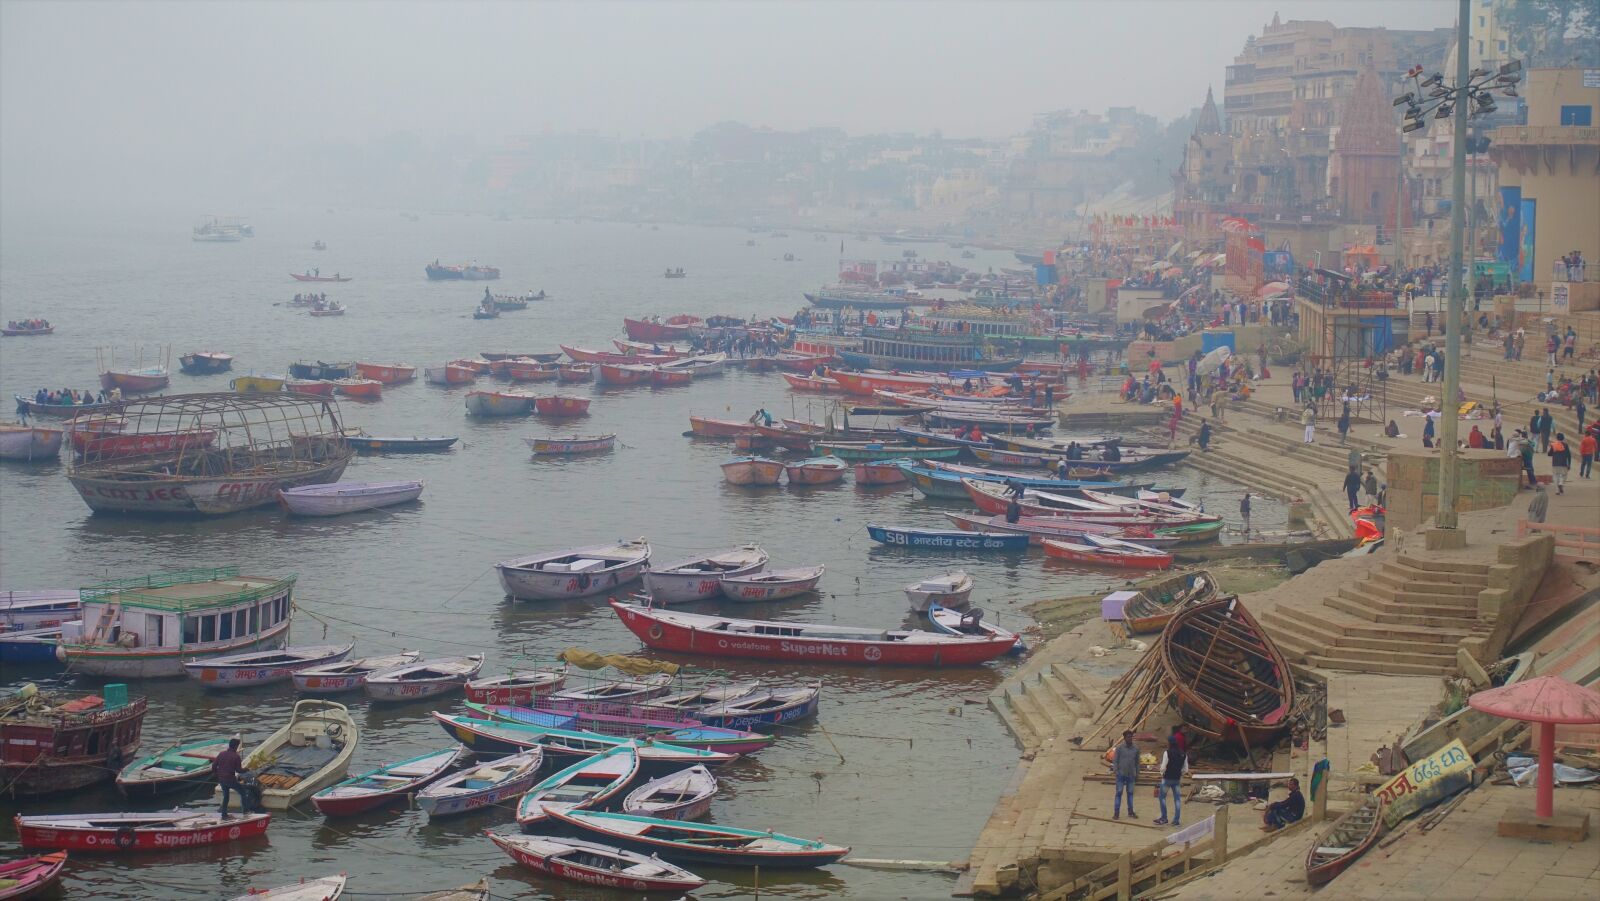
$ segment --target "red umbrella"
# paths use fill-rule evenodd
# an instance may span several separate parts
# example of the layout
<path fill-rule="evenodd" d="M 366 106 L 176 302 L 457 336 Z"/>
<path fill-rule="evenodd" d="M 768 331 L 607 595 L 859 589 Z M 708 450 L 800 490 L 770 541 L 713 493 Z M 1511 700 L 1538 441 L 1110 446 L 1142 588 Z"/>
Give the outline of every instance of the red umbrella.
<path fill-rule="evenodd" d="M 1537 678 L 1479 692 L 1469 697 L 1470 708 L 1499 717 L 1539 723 L 1539 758 L 1537 780 L 1536 814 L 1540 819 L 1553 817 L 1554 759 L 1555 724 L 1600 724 L 1600 693 L 1555 676 L 1543 676 Z"/>

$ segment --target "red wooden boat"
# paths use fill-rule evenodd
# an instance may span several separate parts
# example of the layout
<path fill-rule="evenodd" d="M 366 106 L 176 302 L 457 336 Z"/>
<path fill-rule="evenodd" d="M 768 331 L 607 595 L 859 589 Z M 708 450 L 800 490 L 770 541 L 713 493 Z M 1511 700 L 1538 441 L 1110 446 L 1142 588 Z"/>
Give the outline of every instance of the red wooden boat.
<path fill-rule="evenodd" d="M 535 402 L 536 412 L 540 415 L 558 417 L 578 416 L 587 414 L 591 399 L 562 395 L 539 396 Z"/>
<path fill-rule="evenodd" d="M 21 899 L 41 896 L 57 885 L 68 856 L 66 852 L 55 852 L 47 855 L 24 858 L 6 863 L 0 864 L 0 901 L 17 901 Z"/>
<path fill-rule="evenodd" d="M 808 374 L 814 372 L 817 366 L 826 364 L 832 360 L 832 356 L 823 356 L 789 353 L 779 353 L 773 360 L 776 366 L 791 373 Z"/>
<path fill-rule="evenodd" d="M 907 483 L 907 479 L 899 464 L 904 461 L 890 460 L 858 463 L 854 464 L 854 474 L 857 485 L 890 485 Z"/>
<path fill-rule="evenodd" d="M 563 383 L 584 383 L 592 381 L 594 376 L 593 365 L 585 363 L 576 363 L 568 365 L 562 365 L 558 371 L 558 380 Z"/>
<path fill-rule="evenodd" d="M 574 362 L 597 363 L 630 364 L 659 363 L 670 362 L 678 357 L 668 354 L 659 355 L 653 354 L 628 354 L 606 351 L 599 351 L 564 345 L 558 345 Z"/>
<path fill-rule="evenodd" d="M 738 619 L 629 605 L 612 599 L 611 606 L 626 627 L 649 647 L 657 650 L 722 657 L 744 657 L 774 660 L 797 660 L 835 664 L 941 666 L 978 664 L 1007 654 L 1014 642 L 1014 636 L 959 636 L 920 631 L 862 629 L 839 626 Z"/>
<path fill-rule="evenodd" d="M 651 384 L 656 370 L 652 367 L 630 363 L 626 364 L 600 363 L 597 368 L 597 380 L 600 384 L 618 386 L 631 386 Z"/>
<path fill-rule="evenodd" d="M 70 433 L 73 449 L 81 456 L 100 459 L 177 453 L 187 449 L 207 447 L 214 442 L 217 434 L 214 430 L 190 430 L 184 431 L 124 434 L 114 432 L 73 429 Z"/>
<path fill-rule="evenodd" d="M 285 380 L 284 385 L 285 390 L 293 393 L 329 397 L 333 395 L 336 387 L 332 381 L 304 380 Z"/>
<path fill-rule="evenodd" d="M 440 778 L 460 761 L 471 754 L 465 747 L 457 746 L 407 759 L 340 782 L 313 794 L 310 801 L 324 816 L 345 816 L 357 814 L 398 800 Z"/>
<path fill-rule="evenodd" d="M 291 277 L 296 280 L 302 282 L 348 282 L 352 280 L 352 277 L 347 277 L 337 274 L 325 277 L 318 275 L 290 273 Z"/>
<path fill-rule="evenodd" d="M 662 321 L 624 318 L 625 330 L 630 340 L 644 342 L 668 342 L 688 339 L 691 327 L 704 321 L 697 317 L 686 315 L 677 315 Z"/>
<path fill-rule="evenodd" d="M 448 366 L 462 367 L 470 369 L 477 375 L 487 375 L 491 373 L 491 363 L 486 360 L 465 358 L 449 361 Z"/>
<path fill-rule="evenodd" d="M 73 790 L 113 778 L 124 763 L 134 758 L 141 741 L 141 727 L 148 706 L 142 697 L 108 710 L 102 695 L 41 695 L 41 707 L 19 706 L 0 711 L 0 792 L 14 796 L 40 795 Z"/>
<path fill-rule="evenodd" d="M 843 390 L 839 384 L 831 378 L 783 373 L 783 377 L 794 390 L 812 393 L 839 393 Z"/>
<path fill-rule="evenodd" d="M 785 426 L 770 426 L 762 424 L 752 424 L 748 426 L 771 445 L 797 451 L 810 452 L 814 440 L 825 437 L 825 432 L 820 429 L 815 431 L 792 428 Z"/>
<path fill-rule="evenodd" d="M 482 704 L 492 704 L 530 706 L 541 696 L 560 690 L 565 684 L 566 670 L 552 671 L 528 671 L 470 681 L 464 687 L 467 701 Z"/>
<path fill-rule="evenodd" d="M 691 431 L 695 436 L 709 438 L 734 438 L 742 434 L 752 431 L 753 427 L 747 422 L 724 420 L 690 415 L 689 420 Z"/>
<path fill-rule="evenodd" d="M 128 813 L 57 814 L 30 816 L 16 815 L 13 819 L 19 841 L 24 848 L 48 848 L 107 853 L 123 853 L 170 850 L 222 844 L 263 835 L 272 820 L 268 813 L 235 815 L 225 821 L 217 811 L 200 812 L 182 809 L 149 813 Z"/>
<path fill-rule="evenodd" d="M 382 395 L 383 382 L 372 379 L 359 379 L 352 378 L 331 381 L 338 394 L 354 397 L 376 399 Z"/>
<path fill-rule="evenodd" d="M 651 381 L 654 386 L 661 387 L 686 385 L 692 382 L 693 376 L 692 370 L 672 370 L 661 368 L 655 368 L 651 374 Z"/>
<path fill-rule="evenodd" d="M 502 361 L 491 364 L 491 368 L 503 365 L 504 372 L 511 380 L 519 382 L 536 382 L 553 381 L 557 379 L 561 368 L 559 364 L 549 363 L 542 363 L 535 361 Z"/>
<path fill-rule="evenodd" d="M 1087 565 L 1126 569 L 1162 570 L 1171 567 L 1173 560 L 1172 554 L 1143 547 L 1129 542 L 1086 535 L 1081 542 L 1060 541 L 1047 539 L 1042 542 L 1046 556 Z"/>
<path fill-rule="evenodd" d="M 363 363 L 359 362 L 355 364 L 360 375 L 364 378 L 378 381 L 386 385 L 397 384 L 412 381 L 416 375 L 416 367 L 403 364 L 379 363 Z"/>
<path fill-rule="evenodd" d="M 677 896 L 706 884 L 705 880 L 682 868 L 665 862 L 654 856 L 597 843 L 568 838 L 494 833 L 485 832 L 491 840 L 519 864 L 536 872 L 573 882 L 613 889 L 666 893 L 663 897 Z"/>

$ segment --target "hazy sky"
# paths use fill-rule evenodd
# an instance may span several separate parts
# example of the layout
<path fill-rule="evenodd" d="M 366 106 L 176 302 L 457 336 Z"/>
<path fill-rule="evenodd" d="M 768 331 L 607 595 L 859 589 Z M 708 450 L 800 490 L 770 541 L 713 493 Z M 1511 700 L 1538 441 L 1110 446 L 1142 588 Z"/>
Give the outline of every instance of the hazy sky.
<path fill-rule="evenodd" d="M 631 136 L 684 136 L 722 119 L 789 129 L 823 124 L 858 132 L 943 130 L 947 135 L 997 137 L 1025 130 L 1035 112 L 1131 104 L 1169 119 L 1199 104 L 1208 83 L 1221 87 L 1226 64 L 1273 15 L 1409 28 L 1449 26 L 1456 5 L 1448 0 L 1147 0 L 876 3 L 816 2 L 626 3 L 224 2 L 44 2 L 0 0 L 0 166 L 6 184 L 33 183 L 33 170 L 103 171 L 110 157 L 184 169 L 212 156 L 258 153 L 325 140 L 362 140 L 399 131 L 469 133 L 490 141 L 505 133 L 588 130 Z"/>

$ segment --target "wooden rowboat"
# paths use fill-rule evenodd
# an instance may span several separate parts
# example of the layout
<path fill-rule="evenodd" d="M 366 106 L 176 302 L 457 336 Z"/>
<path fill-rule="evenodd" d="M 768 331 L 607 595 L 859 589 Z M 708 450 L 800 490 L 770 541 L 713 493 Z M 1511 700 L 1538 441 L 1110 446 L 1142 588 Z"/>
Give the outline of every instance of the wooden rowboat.
<path fill-rule="evenodd" d="M 748 545 L 681 560 L 646 573 L 644 577 L 644 587 L 658 605 L 703 600 L 721 595 L 721 578 L 761 571 L 768 563 L 768 554 L 757 545 Z"/>
<path fill-rule="evenodd" d="M 571 455 L 610 452 L 615 446 L 616 436 L 613 434 L 596 436 L 576 436 L 565 438 L 523 438 L 534 456 L 548 456 Z"/>
<path fill-rule="evenodd" d="M 354 815 L 400 799 L 440 778 L 468 754 L 467 748 L 457 746 L 407 759 L 340 782 L 313 795 L 310 801 L 325 816 Z"/>
<path fill-rule="evenodd" d="M 1185 608 L 1176 613 L 1163 631 L 1158 644 L 1161 664 L 1181 717 L 1200 736 L 1219 742 L 1242 744 L 1251 748 L 1263 748 L 1288 728 L 1296 690 L 1289 667 L 1278 648 L 1235 596 Z"/>
<path fill-rule="evenodd" d="M 954 635 L 988 635 L 999 637 L 1010 635 L 1015 639 L 1011 653 L 1020 655 L 1026 651 L 1026 645 L 1020 636 L 991 623 L 984 619 L 985 609 L 973 607 L 963 611 L 946 608 L 936 604 L 931 604 L 926 612 L 931 625 L 938 631 Z"/>
<path fill-rule="evenodd" d="M 803 623 L 737 619 L 630 605 L 614 600 L 609 603 L 623 624 L 648 646 L 658 650 L 717 657 L 738 657 L 831 664 L 943 666 L 979 664 L 1008 653 L 1012 641 L 980 637 L 957 637 L 925 631 L 870 629 Z"/>
<path fill-rule="evenodd" d="M 180 809 L 151 813 L 104 813 L 15 816 L 14 822 L 18 840 L 23 848 L 49 848 L 102 853 L 128 853 L 200 847 L 253 838 L 264 833 L 271 821 L 271 814 L 246 814 L 225 820 L 215 811 L 200 812 Z"/>
<path fill-rule="evenodd" d="M 734 438 L 754 429 L 749 422 L 725 420 L 689 415 L 690 430 L 695 437 L 709 438 Z"/>
<path fill-rule="evenodd" d="M 0 426 L 0 459 L 19 460 L 30 462 L 39 461 L 52 461 L 59 458 L 65 430 L 57 428 L 5 424 Z"/>
<path fill-rule="evenodd" d="M 622 793 L 640 772 L 640 761 L 636 745 L 628 742 L 577 762 L 539 782 L 523 795 L 516 809 L 516 822 L 526 831 L 546 824 L 552 811 L 568 811 L 603 806 Z"/>
<path fill-rule="evenodd" d="M 358 690 L 364 686 L 367 677 L 373 673 L 416 662 L 421 658 L 421 652 L 406 650 L 398 654 L 368 657 L 331 663 L 297 671 L 292 677 L 296 690 L 304 694 L 326 695 Z"/>
<path fill-rule="evenodd" d="M 306 646 L 247 652 L 183 662 L 185 674 L 206 688 L 219 689 L 250 687 L 288 681 L 297 671 L 343 660 L 353 648 L 353 642 L 342 645 Z"/>
<path fill-rule="evenodd" d="M 655 370 L 652 365 L 633 363 L 597 363 L 595 369 L 595 379 L 598 384 L 614 386 L 634 386 L 652 384 Z"/>
<path fill-rule="evenodd" d="M 663 367 L 657 367 L 651 373 L 651 384 L 656 387 L 665 387 L 687 385 L 693 381 L 694 375 L 692 371 L 686 370 L 670 370 Z"/>
<path fill-rule="evenodd" d="M 69 855 L 65 851 L 24 858 L 0 864 L 0 901 L 17 901 L 21 899 L 41 896 L 56 886 Z"/>
<path fill-rule="evenodd" d="M 468 703 L 515 705 L 527 706 L 533 704 L 542 696 L 560 690 L 564 685 L 568 673 L 563 669 L 551 671 L 527 671 L 511 673 L 507 675 L 470 681 L 463 687 Z"/>
<path fill-rule="evenodd" d="M 759 866 L 770 869 L 805 868 L 825 866 L 837 862 L 849 853 L 850 848 L 770 832 L 586 810 L 551 812 L 552 819 L 604 840 L 669 859 L 737 867 Z"/>
<path fill-rule="evenodd" d="M 423 437 L 396 437 L 363 435 L 346 435 L 346 442 L 360 453 L 422 453 L 448 450 L 459 441 L 459 436 Z"/>
<path fill-rule="evenodd" d="M 735 458 L 721 465 L 725 480 L 730 484 L 740 486 L 775 486 L 779 484 L 784 472 L 784 464 L 767 458 L 751 456 Z"/>
<path fill-rule="evenodd" d="M 228 741 L 214 739 L 175 746 L 135 761 L 122 769 L 115 779 L 117 787 L 126 797 L 137 799 L 152 797 L 158 794 L 192 787 L 198 784 L 212 781 L 212 776 L 215 757 L 228 747 Z"/>
<path fill-rule="evenodd" d="M 820 565 L 812 567 L 803 567 L 724 576 L 721 581 L 721 593 L 730 600 L 748 602 L 770 601 L 787 599 L 814 591 L 824 572 L 825 566 Z"/>
<path fill-rule="evenodd" d="M 419 498 L 424 486 L 421 481 L 360 482 L 305 486 L 281 490 L 278 495 L 282 506 L 291 514 L 302 516 L 334 516 L 408 503 Z"/>
<path fill-rule="evenodd" d="M 1306 859 L 1306 882 L 1313 886 L 1323 885 L 1334 879 L 1374 845 L 1384 832 L 1383 803 L 1375 793 L 1366 797 L 1361 805 L 1343 814 L 1324 835 L 1319 837 L 1308 851 Z"/>
<path fill-rule="evenodd" d="M 537 382 L 554 381 L 558 379 L 561 365 L 554 363 L 505 361 L 505 374 L 512 380 L 518 382 Z M 501 365 L 498 361 L 494 365 Z"/>
<path fill-rule="evenodd" d="M 603 703 L 637 703 L 665 694 L 671 687 L 671 676 L 664 673 L 657 673 L 628 680 L 598 681 L 583 687 L 566 688 L 553 693 L 550 698 L 552 705 Z"/>
<path fill-rule="evenodd" d="M 347 881 L 346 874 L 337 874 L 309 880 L 303 878 L 300 882 L 265 890 L 251 889 L 247 894 L 237 897 L 232 901 L 337 901 L 342 897 Z"/>
<path fill-rule="evenodd" d="M 842 389 L 837 382 L 830 378 L 788 373 L 782 373 L 784 379 L 794 390 L 810 393 L 840 393 Z"/>
<path fill-rule="evenodd" d="M 580 416 L 587 414 L 590 404 L 590 399 L 564 395 L 539 396 L 535 402 L 536 413 L 543 416 L 560 417 Z"/>
<path fill-rule="evenodd" d="M 820 456 L 785 465 L 785 471 L 790 485 L 807 487 L 839 483 L 850 470 L 850 466 L 836 456 Z"/>
<path fill-rule="evenodd" d="M 470 383 L 477 377 L 478 373 L 475 367 L 448 364 L 441 367 L 431 367 L 424 370 L 425 379 L 429 384 L 442 385 L 457 385 Z"/>
<path fill-rule="evenodd" d="M 381 397 L 384 383 L 375 379 L 363 378 L 350 378 L 331 381 L 337 394 L 364 399 L 373 399 Z"/>
<path fill-rule="evenodd" d="M 231 368 L 233 357 L 229 354 L 218 352 L 194 352 L 180 356 L 180 368 L 184 373 L 194 375 L 213 374 L 227 371 Z"/>
<path fill-rule="evenodd" d="M 534 395 L 520 392 L 506 391 L 472 391 L 467 394 L 465 402 L 468 413 L 475 416 L 490 417 L 526 415 L 533 411 L 536 399 Z"/>
<path fill-rule="evenodd" d="M 398 384 L 414 380 L 416 373 L 416 367 L 408 364 L 380 363 L 369 363 L 357 362 L 356 366 L 358 371 L 363 378 L 378 381 L 386 385 Z"/>
<path fill-rule="evenodd" d="M 170 382 L 167 370 L 161 367 L 150 367 L 142 369 L 127 371 L 107 370 L 100 375 L 101 386 L 108 391 L 116 388 L 128 393 L 148 392 L 159 390 L 168 386 Z"/>
<path fill-rule="evenodd" d="M 502 803 L 521 795 L 535 782 L 544 758 L 543 750 L 535 746 L 530 748 L 521 748 L 514 754 L 489 763 L 467 769 L 434 782 L 417 793 L 416 804 L 428 813 L 430 819 L 466 813 Z"/>
<path fill-rule="evenodd" d="M 1199 570 L 1170 576 L 1151 582 L 1143 583 L 1132 597 L 1127 599 L 1123 608 L 1124 621 L 1129 631 L 1136 634 L 1161 631 L 1176 611 L 1187 605 L 1211 601 L 1218 592 L 1216 580 L 1208 571 Z"/>
<path fill-rule="evenodd" d="M 685 770 L 658 778 L 628 793 L 621 806 L 622 812 L 635 815 L 677 820 L 698 820 L 708 813 L 718 786 L 715 776 L 703 766 L 696 766 Z"/>
<path fill-rule="evenodd" d="M 496 564 L 501 584 L 507 595 L 518 599 L 555 600 L 582 597 L 607 592 L 638 579 L 644 573 L 651 555 L 650 545 L 643 538 L 611 545 L 585 547 L 516 558 Z"/>
<path fill-rule="evenodd" d="M 894 458 L 892 459 L 856 463 L 853 467 L 855 482 L 860 486 L 902 485 L 908 482 L 905 473 L 901 468 L 901 464 L 914 465 L 914 461 L 909 458 Z"/>
<path fill-rule="evenodd" d="M 592 364 L 582 363 L 574 363 L 560 366 L 558 372 L 558 380 L 563 383 L 584 383 L 591 382 L 594 377 L 594 370 Z"/>
<path fill-rule="evenodd" d="M 1047 557 L 1093 566 L 1126 569 L 1168 569 L 1173 563 L 1173 554 L 1155 550 L 1123 540 L 1090 535 L 1083 538 L 1081 542 L 1051 540 L 1047 539 L 1042 542 Z"/>
<path fill-rule="evenodd" d="M 411 701 L 445 694 L 460 688 L 477 676 L 482 667 L 484 656 L 477 655 L 431 660 L 408 664 L 371 674 L 365 682 L 366 694 L 373 699 L 380 701 Z"/>
<path fill-rule="evenodd" d="M 873 462 L 899 459 L 948 460 L 956 459 L 963 451 L 958 447 L 930 448 L 917 446 L 874 443 L 850 443 L 817 441 L 813 445 L 817 453 L 832 456 L 847 462 Z"/>
<path fill-rule="evenodd" d="M 291 393 L 326 397 L 332 397 L 337 387 L 332 381 L 296 379 L 288 379 L 283 382 L 283 389 Z"/>
<path fill-rule="evenodd" d="M 0 327 L 0 335 L 9 336 L 43 336 L 52 334 L 54 330 L 54 326 L 46 326 L 37 328 L 18 328 Z"/>
<path fill-rule="evenodd" d="M 691 712 L 694 717 L 707 725 L 728 729 L 756 731 L 770 729 L 816 716 L 820 702 L 821 682 L 810 685 L 804 685 L 756 690 Z"/>
<path fill-rule="evenodd" d="M 926 612 L 933 603 L 948 608 L 960 609 L 967 606 L 974 583 L 970 576 L 961 570 L 955 570 L 937 577 L 922 580 L 906 585 L 904 591 L 913 612 Z"/>
<path fill-rule="evenodd" d="M 320 699 L 304 699 L 295 703 L 289 722 L 259 744 L 244 758 L 244 768 L 255 771 L 261 786 L 261 804 L 269 809 L 286 809 L 303 802 L 318 791 L 345 778 L 359 738 L 359 730 L 344 705 Z M 230 798 L 230 804 L 241 804 L 241 798 L 236 791 Z M 212 795 L 220 803 L 220 786 Z"/>
<path fill-rule="evenodd" d="M 660 892 L 672 897 L 702 886 L 707 882 L 687 870 L 648 855 L 593 842 L 558 837 L 518 835 L 489 832 L 488 837 L 517 863 L 536 872 L 585 885 L 640 892 Z"/>

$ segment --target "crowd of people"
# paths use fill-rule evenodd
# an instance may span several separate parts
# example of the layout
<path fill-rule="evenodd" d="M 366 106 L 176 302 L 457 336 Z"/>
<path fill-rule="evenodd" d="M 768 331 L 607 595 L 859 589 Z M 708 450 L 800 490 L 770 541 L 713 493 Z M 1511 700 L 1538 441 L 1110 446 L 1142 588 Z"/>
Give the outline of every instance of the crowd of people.
<path fill-rule="evenodd" d="M 11 330 L 24 331 L 41 331 L 51 328 L 49 321 L 41 318 L 36 318 L 16 321 L 8 321 L 7 328 Z"/>

